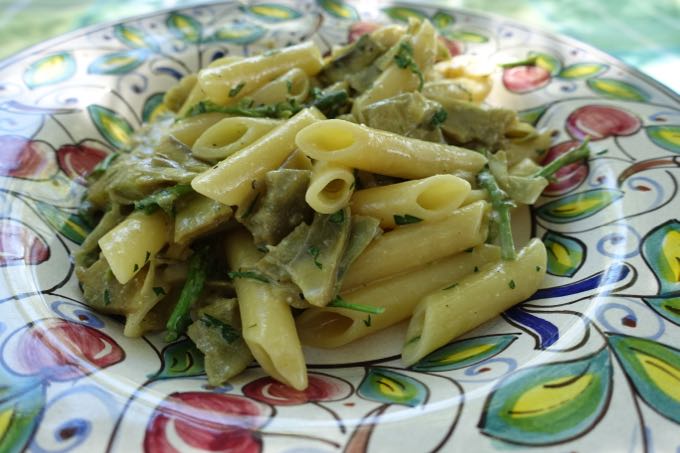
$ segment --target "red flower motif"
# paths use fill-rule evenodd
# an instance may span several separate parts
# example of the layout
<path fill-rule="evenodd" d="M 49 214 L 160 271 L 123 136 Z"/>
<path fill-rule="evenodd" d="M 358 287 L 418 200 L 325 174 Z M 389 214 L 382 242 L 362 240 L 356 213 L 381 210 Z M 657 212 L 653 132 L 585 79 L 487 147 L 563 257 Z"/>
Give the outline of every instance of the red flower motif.
<path fill-rule="evenodd" d="M 241 396 L 204 392 L 178 392 L 170 395 L 157 407 L 147 426 L 143 449 L 148 453 L 158 453 L 179 452 L 191 449 L 200 449 L 208 451 L 236 453 L 236 452 L 253 453 L 261 451 L 261 441 L 256 429 L 263 425 L 266 419 L 261 414 L 261 407 L 252 400 Z"/>
<path fill-rule="evenodd" d="M 631 135 L 637 132 L 642 125 L 640 119 L 631 113 L 620 108 L 602 105 L 586 105 L 572 112 L 567 119 L 566 124 L 566 128 L 569 134 L 576 139 L 583 140 L 587 134 L 594 141 L 604 139 L 611 136 L 624 136 Z"/>
<path fill-rule="evenodd" d="M 551 79 L 551 74 L 547 69 L 537 66 L 518 66 L 505 69 L 502 78 L 504 86 L 510 91 L 516 93 L 525 93 L 542 87 L 548 84 Z"/>
<path fill-rule="evenodd" d="M 44 142 L 31 140 L 24 137 L 12 135 L 0 136 L 0 175 L 30 179 L 46 179 L 53 175 L 56 171 L 52 147 L 48 144 Z"/>
<path fill-rule="evenodd" d="M 46 242 L 27 226 L 13 219 L 0 219 L 0 266 L 25 265 L 37 265 L 49 259 L 50 255 L 50 250 Z"/>
<path fill-rule="evenodd" d="M 12 344 L 15 349 L 8 361 L 15 372 L 26 375 L 40 375 L 51 381 L 66 381 L 84 376 L 122 361 L 125 355 L 121 347 L 105 333 L 89 326 L 60 319 L 47 319 L 27 326 L 18 333 L 18 337 L 9 341 L 5 347 Z"/>
<path fill-rule="evenodd" d="M 57 160 L 62 171 L 70 178 L 82 184 L 85 182 L 85 177 L 90 174 L 97 164 L 101 161 L 108 155 L 108 151 L 88 145 L 84 143 L 76 144 L 64 145 L 57 150 Z"/>
<path fill-rule="evenodd" d="M 273 405 L 279 405 L 283 406 L 303 404 L 309 402 L 337 401 L 345 398 L 352 394 L 352 389 L 349 384 L 339 379 L 330 376 L 310 373 L 308 376 L 308 387 L 303 391 L 296 390 L 269 377 L 264 377 L 256 380 L 244 386 L 242 390 L 245 395 L 258 401 Z"/>
<path fill-rule="evenodd" d="M 348 36 L 348 42 L 351 43 L 355 41 L 360 37 L 365 34 L 370 33 L 376 30 L 382 26 L 378 23 L 370 22 L 360 21 L 352 24 L 349 29 Z"/>
<path fill-rule="evenodd" d="M 588 165 L 584 162 L 575 162 L 559 169 L 554 175 L 554 181 L 549 184 L 543 192 L 547 195 L 558 195 L 566 192 L 579 185 L 588 176 Z M 560 143 L 551 147 L 545 157 L 543 163 L 544 165 L 554 160 L 561 155 L 579 146 L 581 142 L 573 140 Z"/>
<path fill-rule="evenodd" d="M 440 42 L 442 42 L 447 48 L 452 57 L 463 54 L 464 52 L 464 47 L 462 43 L 458 41 L 450 39 L 440 35 L 438 38 Z"/>

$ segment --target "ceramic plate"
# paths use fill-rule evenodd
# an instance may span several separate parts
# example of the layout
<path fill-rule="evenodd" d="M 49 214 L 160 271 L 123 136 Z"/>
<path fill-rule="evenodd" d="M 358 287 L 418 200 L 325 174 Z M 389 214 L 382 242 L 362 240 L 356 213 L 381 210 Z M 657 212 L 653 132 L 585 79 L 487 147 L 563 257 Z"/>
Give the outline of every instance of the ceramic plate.
<path fill-rule="evenodd" d="M 226 3 L 169 11 L 84 30 L 30 49 L 0 65 L 0 451 L 48 452 L 222 451 L 269 452 L 485 451 L 540 447 L 540 451 L 621 451 L 674 450 L 680 443 L 680 233 L 678 190 L 680 159 L 680 103 L 677 95 L 612 58 L 575 41 L 542 33 L 512 22 L 470 12 L 404 4 L 374 6 L 372 2 L 346 4 L 339 0 L 240 4 Z M 428 18 L 440 29 L 452 51 L 475 53 L 497 63 L 537 55 L 537 65 L 499 70 L 488 103 L 517 109 L 527 122 L 557 131 L 547 159 L 553 159 L 587 134 L 592 137 L 592 160 L 564 168 L 533 209 L 519 212 L 524 237 L 541 236 L 549 251 L 548 277 L 533 298 L 406 369 L 398 361 L 404 325 L 336 351 L 307 351 L 311 384 L 305 392 L 291 391 L 268 378 L 255 366 L 222 388 L 208 388 L 201 356 L 187 340 L 166 345 L 159 336 L 126 339 L 117 320 L 94 313 L 84 305 L 69 257 L 88 232 L 88 224 L 76 213 L 85 175 L 110 152 L 126 146 L 134 129 L 161 113 L 161 97 L 180 77 L 226 54 L 242 55 L 311 38 L 324 50 L 370 28 L 366 23 L 405 22 L 409 17 Z"/>

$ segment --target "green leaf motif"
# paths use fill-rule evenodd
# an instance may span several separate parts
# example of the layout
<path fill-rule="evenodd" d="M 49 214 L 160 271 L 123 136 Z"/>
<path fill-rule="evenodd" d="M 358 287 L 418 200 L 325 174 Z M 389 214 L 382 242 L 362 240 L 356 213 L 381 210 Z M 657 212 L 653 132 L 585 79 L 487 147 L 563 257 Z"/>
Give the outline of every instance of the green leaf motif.
<path fill-rule="evenodd" d="M 680 297 L 649 297 L 643 299 L 652 309 L 662 316 L 675 324 L 680 325 Z"/>
<path fill-rule="evenodd" d="M 141 30 L 137 28 L 122 24 L 119 24 L 114 27 L 114 34 L 121 42 L 130 47 L 139 49 L 148 48 L 158 51 L 158 44 L 153 37 L 145 33 Z"/>
<path fill-rule="evenodd" d="M 428 355 L 422 359 L 412 367 L 413 370 L 431 372 L 456 370 L 477 364 L 500 353 L 516 340 L 516 335 L 491 335 L 457 341 L 441 348 Z"/>
<path fill-rule="evenodd" d="M 12 375 L 0 369 L 0 427 L 0 451 L 12 453 L 25 451 L 40 420 L 45 402 L 45 387 L 34 377 L 24 378 Z"/>
<path fill-rule="evenodd" d="M 650 126 L 646 128 L 646 132 L 650 140 L 658 146 L 675 153 L 680 154 L 680 125 L 663 125 L 661 126 Z"/>
<path fill-rule="evenodd" d="M 608 69 L 608 65 L 599 63 L 576 63 L 566 67 L 558 73 L 558 77 L 563 79 L 572 80 L 580 80 L 594 77 L 603 73 Z"/>
<path fill-rule="evenodd" d="M 680 350 L 651 340 L 621 335 L 611 335 L 608 340 L 616 355 L 637 392 L 650 407 L 665 417 L 680 424 Z"/>
<path fill-rule="evenodd" d="M 558 276 L 571 277 L 578 271 L 585 261 L 586 247 L 580 240 L 548 230 L 542 239 L 548 253 L 547 273 Z"/>
<path fill-rule="evenodd" d="M 50 204 L 38 201 L 35 201 L 34 204 L 37 212 L 52 228 L 78 245 L 82 244 L 86 236 L 90 233 L 91 229 L 87 222 L 77 214 L 59 209 Z"/>
<path fill-rule="evenodd" d="M 396 21 L 403 22 L 408 22 L 410 18 L 421 20 L 426 19 L 426 15 L 422 12 L 416 9 L 404 7 L 398 7 L 390 7 L 382 8 L 382 10 L 387 16 Z"/>
<path fill-rule="evenodd" d="M 202 25 L 195 19 L 193 17 L 178 13 L 171 13 L 166 20 L 166 24 L 171 33 L 177 38 L 190 43 L 199 43 L 202 39 Z"/>
<path fill-rule="evenodd" d="M 649 100 L 649 95 L 639 87 L 621 80 L 608 78 L 593 78 L 586 81 L 588 87 L 596 93 L 608 98 L 622 100 L 643 102 Z"/>
<path fill-rule="evenodd" d="M 103 55 L 94 60 L 88 67 L 88 73 L 92 74 L 107 75 L 117 75 L 129 73 L 137 68 L 144 63 L 150 54 L 149 49 L 131 49 L 111 53 Z"/>
<path fill-rule="evenodd" d="M 549 71 L 552 76 L 556 76 L 561 70 L 562 64 L 558 58 L 550 54 L 545 53 L 541 52 L 531 51 L 529 53 L 529 57 L 536 57 L 535 65 L 541 67 L 546 70 Z"/>
<path fill-rule="evenodd" d="M 87 106 L 88 113 L 91 119 L 100 133 L 111 145 L 120 150 L 126 148 L 130 141 L 133 130 L 132 126 L 123 118 L 117 113 L 105 107 L 94 104 Z"/>
<path fill-rule="evenodd" d="M 202 375 L 205 373 L 204 364 L 204 356 L 196 347 L 194 343 L 188 339 L 185 339 L 171 344 L 164 348 L 162 352 L 162 368 L 158 373 L 150 377 L 156 379 L 164 379 L 182 377 L 189 377 Z"/>
<path fill-rule="evenodd" d="M 145 123 L 151 122 L 158 118 L 159 116 L 168 111 L 166 106 L 163 103 L 164 97 L 164 93 L 155 93 L 148 97 L 145 102 L 143 107 L 142 114 L 142 118 Z"/>
<path fill-rule="evenodd" d="M 467 30 L 450 30 L 444 34 L 449 38 L 460 41 L 470 43 L 475 43 L 479 44 L 488 42 L 489 38 L 486 36 L 479 33 Z"/>
<path fill-rule="evenodd" d="M 528 109 L 518 112 L 519 119 L 523 122 L 536 126 L 539 120 L 545 112 L 548 109 L 549 105 L 541 105 L 536 107 Z"/>
<path fill-rule="evenodd" d="M 399 404 L 412 407 L 422 405 L 427 399 L 429 392 L 427 388 L 423 383 L 403 374 L 388 369 L 376 367 L 368 368 L 366 375 L 359 386 L 357 391 L 360 396 L 366 399 L 380 403 L 393 404 Z"/>
<path fill-rule="evenodd" d="M 356 21 L 361 18 L 355 8 L 344 1 L 340 0 L 317 0 L 317 2 L 322 9 L 332 16 L 340 19 Z"/>
<path fill-rule="evenodd" d="M 613 189 L 594 189 L 587 191 L 570 195 L 548 203 L 543 205 L 537 209 L 538 216 L 548 221 L 555 223 L 566 223 L 581 220 L 591 216 L 597 213 L 623 197 L 623 192 Z"/>
<path fill-rule="evenodd" d="M 72 55 L 67 52 L 62 52 L 42 57 L 30 65 L 23 74 L 24 83 L 31 89 L 46 85 L 54 84 L 62 82 L 68 79 L 75 74 L 76 68 L 76 62 Z"/>
<path fill-rule="evenodd" d="M 437 11 L 432 17 L 431 22 L 437 29 L 442 30 L 454 24 L 456 19 L 451 15 L 443 11 Z"/>
<path fill-rule="evenodd" d="M 280 22 L 292 20 L 302 17 L 302 13 L 292 8 L 283 5 L 270 3 L 263 3 L 255 5 L 246 8 L 246 12 L 260 19 L 270 22 Z"/>
<path fill-rule="evenodd" d="M 230 43 L 242 45 L 248 45 L 260 39 L 266 33 L 266 29 L 258 25 L 246 22 L 240 22 L 228 25 L 217 30 L 211 38 L 211 41 L 229 42 Z"/>
<path fill-rule="evenodd" d="M 598 422 L 606 408 L 611 394 L 612 365 L 608 351 L 604 349 L 594 354 L 574 361 L 550 363 L 526 368 L 514 373 L 502 381 L 497 389 L 488 397 L 479 426 L 484 434 L 516 444 L 528 446 L 542 446 L 566 441 L 584 434 Z"/>
<path fill-rule="evenodd" d="M 647 265 L 653 272 L 659 283 L 661 293 L 666 293 L 680 290 L 680 222 L 677 220 L 671 220 L 656 227 L 643 239 L 642 246 L 642 255 Z"/>

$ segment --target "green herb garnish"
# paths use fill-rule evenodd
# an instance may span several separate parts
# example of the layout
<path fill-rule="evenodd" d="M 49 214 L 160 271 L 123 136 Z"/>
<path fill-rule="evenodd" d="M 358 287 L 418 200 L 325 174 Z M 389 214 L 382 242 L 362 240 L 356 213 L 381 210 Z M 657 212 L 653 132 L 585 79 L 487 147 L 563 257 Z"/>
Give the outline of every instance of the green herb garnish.
<path fill-rule="evenodd" d="M 345 216 L 345 215 L 343 210 L 339 210 L 330 216 L 329 220 L 331 223 L 340 224 L 344 222 Z"/>
<path fill-rule="evenodd" d="M 407 214 L 403 215 L 394 215 L 393 217 L 396 225 L 404 225 L 416 223 L 421 222 L 423 219 Z"/>
<path fill-rule="evenodd" d="M 364 321 L 363 319 L 363 323 L 364 323 L 366 327 L 370 327 L 372 322 L 371 316 L 370 313 Z"/>
<path fill-rule="evenodd" d="M 322 263 L 318 261 L 318 257 L 320 253 L 320 249 L 315 246 L 311 246 L 307 249 L 307 253 L 311 255 L 314 260 L 314 263 L 318 269 L 322 269 L 323 267 Z"/>
<path fill-rule="evenodd" d="M 186 194 L 193 192 L 193 190 L 190 184 L 180 184 L 159 190 L 144 198 L 135 202 L 134 206 L 136 210 L 142 210 L 147 214 L 151 214 L 160 208 L 168 215 L 172 214 L 174 203 L 177 199 Z"/>
<path fill-rule="evenodd" d="M 270 283 L 270 280 L 265 276 L 259 273 L 252 271 L 232 271 L 227 273 L 227 274 L 230 279 L 243 278 L 256 280 L 265 283 Z"/>
<path fill-rule="evenodd" d="M 515 281 L 514 280 L 510 280 L 510 283 L 509 281 L 508 285 L 510 289 L 515 289 L 516 287 Z"/>
<path fill-rule="evenodd" d="M 434 129 L 438 127 L 445 122 L 448 116 L 448 112 L 444 109 L 438 109 L 434 114 L 430 120 L 428 124 L 428 126 L 432 129 Z"/>
<path fill-rule="evenodd" d="M 166 294 L 165 290 L 161 287 L 153 287 L 153 290 L 156 296 L 162 296 L 166 295 Z"/>
<path fill-rule="evenodd" d="M 403 41 L 400 43 L 394 58 L 396 65 L 403 69 L 409 69 L 414 74 L 418 76 L 419 82 L 418 91 L 421 91 L 424 84 L 424 77 L 413 56 L 413 48 L 410 43 Z"/>
<path fill-rule="evenodd" d="M 240 91 L 242 90 L 246 83 L 242 81 L 237 84 L 237 85 L 233 87 L 229 90 L 228 95 L 229 97 L 233 97 L 237 96 Z"/>
<path fill-rule="evenodd" d="M 230 325 L 225 323 L 218 319 L 206 313 L 204 313 L 199 320 L 203 325 L 210 328 L 214 328 L 218 329 L 222 337 L 227 343 L 231 343 L 237 340 L 241 337 L 240 333 Z"/>
<path fill-rule="evenodd" d="M 342 308 L 359 311 L 372 314 L 379 314 L 383 313 L 385 309 L 382 307 L 377 307 L 361 304 L 350 303 L 345 301 L 342 297 L 338 295 L 326 306 L 337 308 Z"/>
<path fill-rule="evenodd" d="M 111 304 L 111 298 L 109 288 L 105 289 L 103 293 L 104 305 L 107 306 Z"/>
<path fill-rule="evenodd" d="M 499 187 L 495 178 L 491 173 L 487 167 L 478 176 L 478 182 L 489 194 L 492 206 L 496 214 L 494 221 L 498 227 L 502 259 L 507 260 L 515 260 L 516 254 L 511 228 L 510 217 L 510 209 L 514 204 L 503 190 Z"/>

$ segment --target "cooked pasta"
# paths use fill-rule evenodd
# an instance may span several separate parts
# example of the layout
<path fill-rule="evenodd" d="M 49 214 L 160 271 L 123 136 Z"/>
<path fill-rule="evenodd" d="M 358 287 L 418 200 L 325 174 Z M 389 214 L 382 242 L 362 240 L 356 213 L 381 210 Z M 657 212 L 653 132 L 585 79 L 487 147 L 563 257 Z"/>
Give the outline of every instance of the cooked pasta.
<path fill-rule="evenodd" d="M 308 385 L 302 343 L 319 347 L 338 347 L 410 318 L 402 360 L 408 365 L 529 296 L 540 286 L 546 267 L 545 247 L 535 238 L 517 255 L 510 226 L 511 207 L 535 201 L 559 167 L 589 156 L 586 143 L 545 166 L 539 163 L 551 135 L 521 121 L 514 111 L 481 105 L 491 88 L 493 70 L 467 56 L 451 58 L 430 22 L 411 20 L 408 25 L 383 27 L 323 57 L 314 43 L 308 42 L 251 56 L 220 58 L 195 74 L 187 75 L 165 94 L 164 105 L 171 113 L 142 128 L 127 149 L 113 154 L 93 171 L 82 212 L 98 222 L 74 258 L 86 303 L 99 311 L 125 317 L 124 335 L 137 336 L 162 329 L 169 343 L 186 334 L 204 354 L 209 383 L 219 386 L 245 369 L 254 358 L 268 375 L 300 391 Z"/>

